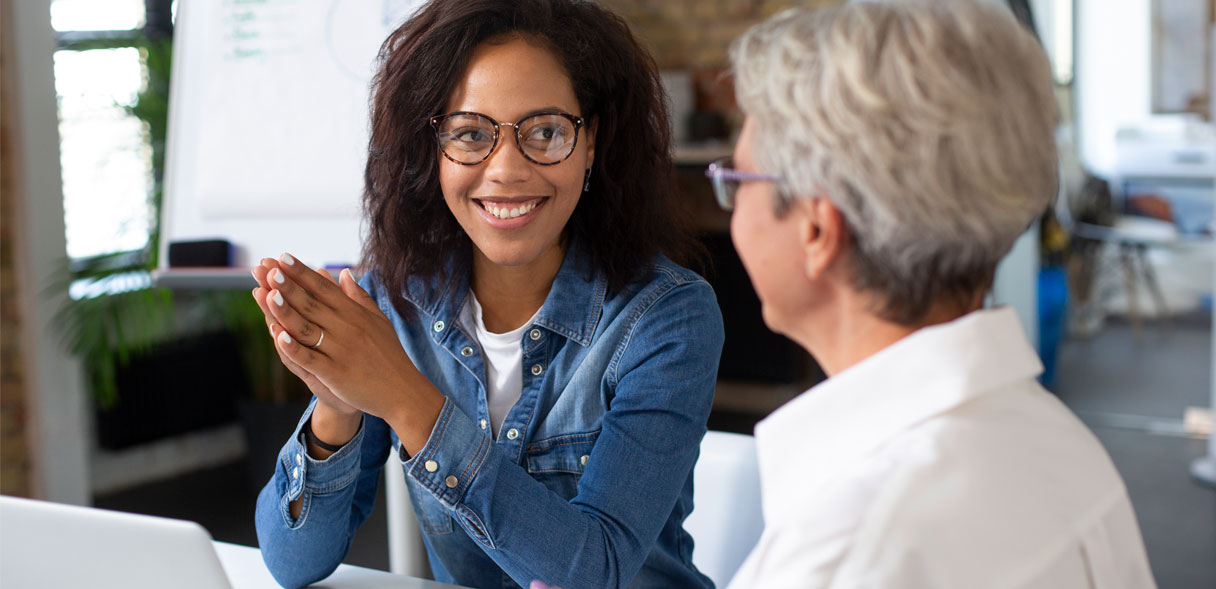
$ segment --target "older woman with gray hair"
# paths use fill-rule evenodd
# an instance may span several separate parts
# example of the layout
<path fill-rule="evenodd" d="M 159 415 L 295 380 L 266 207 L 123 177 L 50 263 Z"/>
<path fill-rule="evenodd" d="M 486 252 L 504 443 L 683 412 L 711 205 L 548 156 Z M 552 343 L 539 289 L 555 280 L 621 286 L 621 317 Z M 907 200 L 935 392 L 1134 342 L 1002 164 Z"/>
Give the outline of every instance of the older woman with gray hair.
<path fill-rule="evenodd" d="M 766 530 L 734 581 L 733 587 L 1150 587 L 1154 584 L 1126 487 L 1098 441 L 1072 413 L 1034 380 L 1043 368 L 1011 308 L 982 308 L 998 263 L 1050 203 L 1056 187 L 1055 112 L 1048 61 L 1034 38 L 1001 6 L 980 1 L 857 2 L 821 11 L 787 11 L 752 29 L 731 48 L 738 98 L 746 117 L 733 162 L 716 162 L 709 171 L 721 206 L 733 210 L 731 236 L 762 303 L 764 322 L 806 348 L 830 377 L 766 418 L 756 428 Z"/>

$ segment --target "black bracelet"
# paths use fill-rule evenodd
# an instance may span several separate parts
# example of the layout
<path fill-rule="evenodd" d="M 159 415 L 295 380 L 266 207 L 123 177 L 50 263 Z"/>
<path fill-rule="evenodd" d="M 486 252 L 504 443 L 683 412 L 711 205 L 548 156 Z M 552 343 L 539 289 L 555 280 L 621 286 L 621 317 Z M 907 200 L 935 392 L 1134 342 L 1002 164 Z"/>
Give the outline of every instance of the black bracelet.
<path fill-rule="evenodd" d="M 314 444 L 324 450 L 334 453 L 342 449 L 345 444 L 341 445 L 335 445 L 329 444 L 319 439 L 312 430 L 311 425 L 311 415 L 309 419 L 305 424 L 303 429 L 306 440 Z"/>

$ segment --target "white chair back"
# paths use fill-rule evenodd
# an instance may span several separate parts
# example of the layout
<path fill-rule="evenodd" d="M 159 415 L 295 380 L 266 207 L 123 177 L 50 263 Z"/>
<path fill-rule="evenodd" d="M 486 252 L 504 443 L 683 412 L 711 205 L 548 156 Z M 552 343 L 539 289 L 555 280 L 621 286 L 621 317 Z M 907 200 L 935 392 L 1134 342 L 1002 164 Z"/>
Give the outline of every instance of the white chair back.
<path fill-rule="evenodd" d="M 422 536 L 412 507 L 408 488 L 405 482 L 403 469 L 395 451 L 390 453 L 384 469 L 387 512 L 389 561 L 391 572 L 426 579 L 431 578 L 431 573 Z"/>
<path fill-rule="evenodd" d="M 753 436 L 709 430 L 702 441 L 700 456 L 694 471 L 694 510 L 686 520 L 684 526 L 694 539 L 693 561 L 700 571 L 710 577 L 718 587 L 726 586 L 759 539 L 764 526 L 761 505 L 760 483 L 755 443 Z"/>

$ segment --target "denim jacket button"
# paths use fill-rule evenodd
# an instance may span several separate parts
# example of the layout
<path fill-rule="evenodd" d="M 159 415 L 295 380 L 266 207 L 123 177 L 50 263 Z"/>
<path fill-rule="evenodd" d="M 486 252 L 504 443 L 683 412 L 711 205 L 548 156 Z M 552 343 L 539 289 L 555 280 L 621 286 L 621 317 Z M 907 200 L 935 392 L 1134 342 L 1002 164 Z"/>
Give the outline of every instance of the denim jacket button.
<path fill-rule="evenodd" d="M 448 475 L 445 480 L 445 485 L 449 488 L 455 488 L 459 482 L 458 478 L 453 475 Z"/>
<path fill-rule="evenodd" d="M 433 324 L 433 328 L 435 332 L 442 332 L 445 327 L 445 323 L 441 320 L 437 321 Z"/>
<path fill-rule="evenodd" d="M 435 473 L 438 469 L 438 463 L 434 460 L 427 460 L 424 464 L 424 467 L 427 472 Z"/>
<path fill-rule="evenodd" d="M 294 478 L 298 478 L 299 474 L 299 467 L 293 467 L 292 476 Z"/>
<path fill-rule="evenodd" d="M 488 425 L 486 419 L 482 418 L 479 423 L 480 427 L 482 430 L 486 430 Z"/>
<path fill-rule="evenodd" d="M 473 348 L 469 346 L 466 346 L 461 349 L 461 355 L 465 357 L 471 357 L 474 352 Z"/>
<path fill-rule="evenodd" d="M 295 456 L 297 466 L 298 465 L 302 465 L 303 462 L 301 454 L 296 454 Z"/>
<path fill-rule="evenodd" d="M 587 463 L 589 459 L 589 455 L 584 455 L 580 457 L 580 465 L 585 466 Z"/>
<path fill-rule="evenodd" d="M 534 328 L 529 332 L 529 336 L 531 340 L 535 341 L 540 339 L 541 335 L 542 335 L 540 330 Z"/>
<path fill-rule="evenodd" d="M 543 367 L 539 364 L 534 364 L 531 368 L 531 374 L 535 376 L 541 375 L 543 371 Z"/>
<path fill-rule="evenodd" d="M 516 428 L 512 428 L 507 431 L 507 438 L 511 440 L 518 438 L 519 434 L 518 430 Z"/>

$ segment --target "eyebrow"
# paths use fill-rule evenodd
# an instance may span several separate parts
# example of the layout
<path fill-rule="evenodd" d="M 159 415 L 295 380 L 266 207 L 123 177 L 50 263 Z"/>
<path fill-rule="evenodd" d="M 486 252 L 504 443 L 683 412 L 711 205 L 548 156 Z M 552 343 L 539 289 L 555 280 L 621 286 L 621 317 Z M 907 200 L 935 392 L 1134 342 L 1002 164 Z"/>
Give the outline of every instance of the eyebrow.
<path fill-rule="evenodd" d="M 580 116 L 582 115 L 577 115 L 560 107 L 550 105 L 528 111 L 520 115 L 516 120 L 517 121 L 533 115 L 551 112 L 559 112 L 576 116 Z M 466 112 L 483 112 L 472 109 L 457 109 Z"/>
<path fill-rule="evenodd" d="M 547 106 L 541 108 L 530 111 L 524 114 L 523 116 L 528 116 L 542 113 L 546 112 L 557 111 L 569 114 L 574 114 L 562 108 L 555 106 Z"/>

